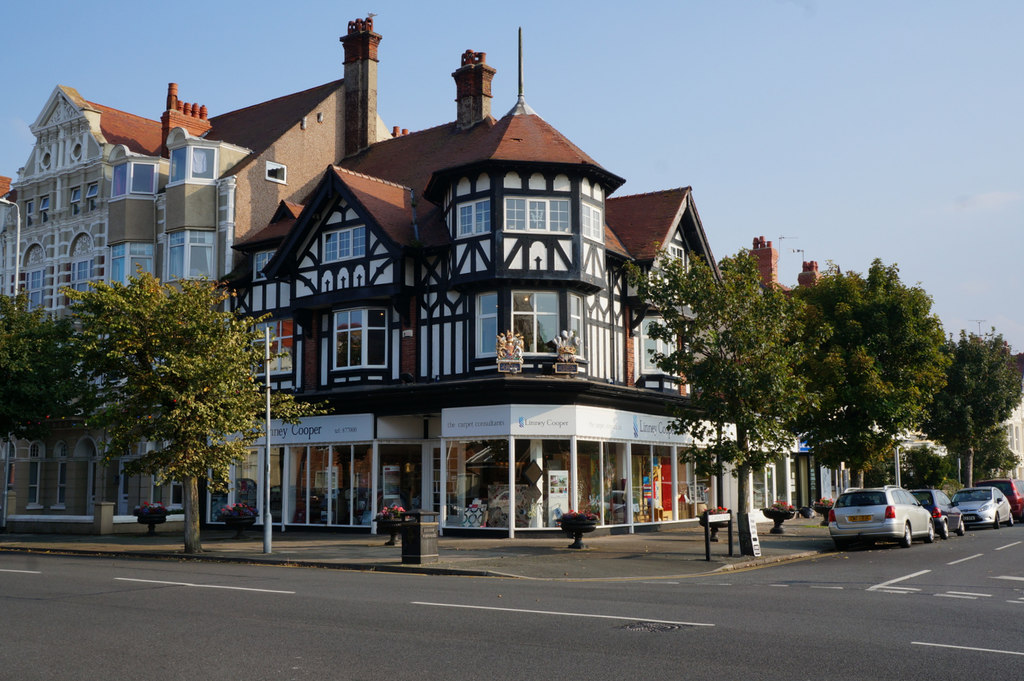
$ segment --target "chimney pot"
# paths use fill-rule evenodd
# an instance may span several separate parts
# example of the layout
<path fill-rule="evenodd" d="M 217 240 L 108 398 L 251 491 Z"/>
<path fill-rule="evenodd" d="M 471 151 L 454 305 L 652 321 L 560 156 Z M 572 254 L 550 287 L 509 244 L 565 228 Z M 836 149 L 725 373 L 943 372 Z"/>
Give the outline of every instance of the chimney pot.
<path fill-rule="evenodd" d="M 401 134 L 404 136 L 409 134 L 409 130 L 403 128 Z"/>
<path fill-rule="evenodd" d="M 394 126 L 392 132 L 392 136 L 394 137 L 398 137 L 400 133 L 400 129 L 399 126 Z"/>

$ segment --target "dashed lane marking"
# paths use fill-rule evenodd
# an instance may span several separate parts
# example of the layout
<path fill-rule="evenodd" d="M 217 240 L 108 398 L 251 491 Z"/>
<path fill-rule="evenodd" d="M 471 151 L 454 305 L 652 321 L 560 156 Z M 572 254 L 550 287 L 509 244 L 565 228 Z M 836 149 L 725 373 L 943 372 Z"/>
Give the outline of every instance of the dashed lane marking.
<path fill-rule="evenodd" d="M 955 565 L 961 563 L 983 556 L 984 555 L 980 553 L 947 563 L 947 565 Z"/>
<path fill-rule="evenodd" d="M 911 641 L 912 645 L 946 648 L 971 651 L 1024 656 L 1024 652 L 1007 650 L 991 649 L 976 647 L 942 644 L 925 642 Z"/>
<path fill-rule="evenodd" d="M 932 570 L 922 570 L 902 577 L 896 578 L 870 587 L 866 590 L 868 591 L 882 590 L 890 587 L 891 585 L 929 573 Z M 903 589 L 906 587 L 896 587 L 899 589 Z"/>
<path fill-rule="evenodd" d="M 1018 545 L 1022 543 L 1021 541 L 1017 541 L 994 549 L 995 551 L 999 551 Z"/>
<path fill-rule="evenodd" d="M 712 627 L 716 625 L 710 623 L 706 623 L 652 619 L 643 617 L 632 617 L 570 612 L 507 608 L 488 606 L 466 605 L 430 602 L 411 602 L 416 605 L 497 611 L 504 612 L 561 616 L 621 620 L 633 622 L 646 622 L 689 626 Z"/>

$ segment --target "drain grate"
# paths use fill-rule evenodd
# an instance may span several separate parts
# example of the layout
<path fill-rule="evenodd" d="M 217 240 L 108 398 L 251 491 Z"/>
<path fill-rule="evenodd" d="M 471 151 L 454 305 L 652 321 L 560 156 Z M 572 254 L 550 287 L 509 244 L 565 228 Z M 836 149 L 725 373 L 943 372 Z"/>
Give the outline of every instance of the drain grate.
<path fill-rule="evenodd" d="M 629 631 L 636 631 L 657 633 L 676 630 L 680 628 L 679 625 L 663 623 L 649 622 L 635 622 L 620 628 Z"/>

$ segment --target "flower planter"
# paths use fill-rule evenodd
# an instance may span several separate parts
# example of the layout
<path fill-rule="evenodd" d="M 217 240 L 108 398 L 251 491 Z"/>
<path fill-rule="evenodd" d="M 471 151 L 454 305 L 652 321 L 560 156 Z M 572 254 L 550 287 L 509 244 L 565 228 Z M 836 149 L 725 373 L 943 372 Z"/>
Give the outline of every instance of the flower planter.
<path fill-rule="evenodd" d="M 253 525 L 256 520 L 256 516 L 220 516 L 219 520 L 225 523 L 228 528 L 235 531 L 234 539 L 240 539 L 244 538 L 244 530 Z"/>
<path fill-rule="evenodd" d="M 148 525 L 148 529 L 147 536 L 155 536 L 155 525 L 166 523 L 167 513 L 151 513 L 137 515 L 137 522 L 141 524 Z"/>
<path fill-rule="evenodd" d="M 401 519 L 380 519 L 376 521 L 378 535 L 388 535 L 389 539 L 384 545 L 389 546 L 393 546 L 397 543 L 396 539 L 401 530 L 403 522 Z"/>
<path fill-rule="evenodd" d="M 786 511 L 767 508 L 762 511 L 765 516 L 773 521 L 774 525 L 770 531 L 771 534 L 784 534 L 783 522 L 795 516 L 795 510 Z"/>
<path fill-rule="evenodd" d="M 582 541 L 583 534 L 593 532 L 597 526 L 597 520 L 573 519 L 566 519 L 564 518 L 559 521 L 562 531 L 575 540 L 566 548 L 573 549 L 582 549 L 586 548 Z"/>
<path fill-rule="evenodd" d="M 828 526 L 828 516 L 830 511 L 832 507 L 816 504 L 813 507 L 814 511 L 818 513 L 822 516 L 821 526 Z"/>
<path fill-rule="evenodd" d="M 709 542 L 718 542 L 718 532 L 722 529 L 727 529 L 728 525 L 728 521 L 719 521 L 710 523 L 709 529 L 710 531 Z M 706 512 L 699 517 L 699 523 L 702 528 L 708 525 L 706 518 Z"/>

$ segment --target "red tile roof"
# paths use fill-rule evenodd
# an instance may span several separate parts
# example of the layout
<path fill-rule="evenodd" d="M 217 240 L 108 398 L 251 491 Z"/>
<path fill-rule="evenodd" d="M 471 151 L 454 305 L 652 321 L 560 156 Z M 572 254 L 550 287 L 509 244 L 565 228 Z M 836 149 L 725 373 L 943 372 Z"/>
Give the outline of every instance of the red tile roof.
<path fill-rule="evenodd" d="M 100 129 L 107 142 L 112 145 L 123 144 L 132 152 L 153 156 L 159 156 L 162 143 L 161 137 L 162 133 L 160 122 L 125 112 L 93 102 L 86 102 L 90 106 L 100 112 Z"/>
<path fill-rule="evenodd" d="M 249 149 L 254 153 L 226 174 L 236 174 L 279 138 L 332 93 L 342 87 L 343 80 L 337 80 L 322 85 L 210 118 L 212 128 L 204 135 L 207 139 L 223 141 Z"/>
<path fill-rule="evenodd" d="M 672 236 L 672 230 L 678 225 L 679 219 L 686 207 L 686 201 L 691 189 L 687 187 L 606 199 L 606 222 L 632 256 L 641 260 L 650 260 L 654 258 L 660 245 L 665 245 Z"/>
<path fill-rule="evenodd" d="M 274 216 L 268 225 L 246 239 L 236 242 L 233 247 L 242 250 L 253 250 L 262 245 L 271 246 L 276 246 L 291 230 L 303 208 L 300 204 L 282 200 Z"/>

